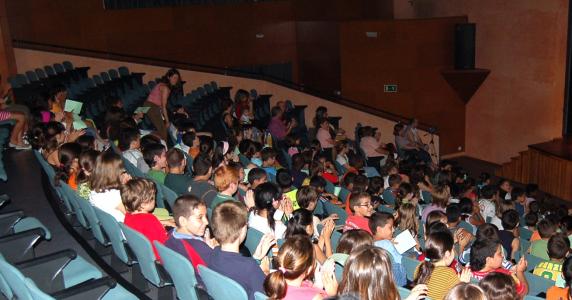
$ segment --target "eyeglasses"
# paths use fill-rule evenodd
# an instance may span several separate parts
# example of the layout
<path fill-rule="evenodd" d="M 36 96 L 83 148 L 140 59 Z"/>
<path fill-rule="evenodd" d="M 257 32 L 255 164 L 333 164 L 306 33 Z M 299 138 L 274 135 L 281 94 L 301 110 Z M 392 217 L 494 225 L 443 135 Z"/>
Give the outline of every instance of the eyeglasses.
<path fill-rule="evenodd" d="M 362 204 L 356 206 L 363 207 L 372 207 L 374 206 L 370 203 L 366 203 L 368 204 Z"/>

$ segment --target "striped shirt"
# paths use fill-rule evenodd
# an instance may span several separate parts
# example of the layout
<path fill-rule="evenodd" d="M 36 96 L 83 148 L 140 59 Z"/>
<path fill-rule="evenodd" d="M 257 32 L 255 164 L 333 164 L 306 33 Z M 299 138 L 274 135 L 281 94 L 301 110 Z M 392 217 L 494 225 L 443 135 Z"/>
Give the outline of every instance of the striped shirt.
<path fill-rule="evenodd" d="M 443 299 L 452 288 L 460 282 L 459 278 L 454 270 L 447 266 L 436 266 L 431 274 L 429 279 L 427 283 L 428 291 L 427 296 L 432 299 Z M 416 273 L 419 272 L 417 268 Z"/>

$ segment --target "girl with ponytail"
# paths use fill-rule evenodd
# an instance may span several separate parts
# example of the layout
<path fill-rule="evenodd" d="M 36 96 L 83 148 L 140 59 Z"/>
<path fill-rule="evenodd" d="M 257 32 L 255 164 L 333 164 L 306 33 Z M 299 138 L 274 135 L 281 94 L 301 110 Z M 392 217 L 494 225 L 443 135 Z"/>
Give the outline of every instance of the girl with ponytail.
<path fill-rule="evenodd" d="M 309 279 L 313 277 L 315 265 L 313 246 L 310 240 L 305 235 L 294 235 L 287 239 L 280 249 L 275 260 L 278 266 L 278 270 L 268 275 L 264 282 L 264 286 L 265 292 L 271 300 L 284 299 L 308 300 L 323 297 L 336 296 L 338 286 L 333 271 L 322 273 L 322 280 L 324 283 L 325 291 L 314 287 Z"/>
<path fill-rule="evenodd" d="M 420 265 L 416 271 L 414 281 L 415 284 L 426 284 L 428 288 L 428 292 L 427 296 L 433 299 L 443 299 L 452 288 L 460 282 L 470 282 L 470 271 L 467 267 L 459 275 L 452 269 L 448 266 L 455 260 L 454 241 L 452 234 L 449 232 L 438 231 L 434 232 L 429 235 L 425 245 L 425 259 Z"/>
<path fill-rule="evenodd" d="M 275 184 L 268 182 L 259 185 L 254 191 L 255 210 L 249 215 L 248 226 L 257 230 L 265 234 L 269 233 L 273 234 L 276 239 L 282 239 L 286 230 L 286 226 L 282 222 L 280 218 L 283 214 L 275 214 L 282 200 L 282 195 L 279 188 Z M 275 216 L 281 215 L 275 219 Z"/>

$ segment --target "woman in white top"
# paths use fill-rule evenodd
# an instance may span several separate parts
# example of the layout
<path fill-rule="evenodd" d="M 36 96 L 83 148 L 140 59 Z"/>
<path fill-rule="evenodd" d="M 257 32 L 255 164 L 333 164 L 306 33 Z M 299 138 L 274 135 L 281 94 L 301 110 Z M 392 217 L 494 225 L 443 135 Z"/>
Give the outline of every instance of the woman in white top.
<path fill-rule="evenodd" d="M 120 193 L 120 186 L 132 178 L 125 170 L 120 156 L 114 152 L 106 151 L 99 155 L 96 161 L 96 165 L 90 180 L 91 191 L 89 196 L 89 200 L 92 205 L 112 215 L 118 222 L 124 222 L 125 209 L 123 205 Z"/>
<path fill-rule="evenodd" d="M 336 161 L 347 170 L 350 168 L 349 161 L 347 154 L 349 152 L 349 148 L 347 140 L 342 140 L 337 142 L 336 143 L 335 147 L 337 155 L 336 160 Z"/>
<path fill-rule="evenodd" d="M 276 239 L 282 239 L 287 228 L 281 220 L 284 212 L 278 209 L 282 200 L 282 195 L 279 189 L 274 183 L 267 182 L 258 186 L 254 191 L 255 209 L 249 216 L 248 227 L 255 229 L 265 234 L 269 233 L 273 234 Z"/>

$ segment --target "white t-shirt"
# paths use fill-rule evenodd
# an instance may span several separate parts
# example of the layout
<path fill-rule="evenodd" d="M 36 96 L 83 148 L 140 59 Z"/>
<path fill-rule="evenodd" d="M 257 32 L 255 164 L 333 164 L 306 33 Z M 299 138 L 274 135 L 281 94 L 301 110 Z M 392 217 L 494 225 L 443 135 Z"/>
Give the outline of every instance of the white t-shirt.
<path fill-rule="evenodd" d="M 495 217 L 496 209 L 495 203 L 488 199 L 482 199 L 479 201 L 479 205 L 481 213 L 481 214 L 486 221 L 489 216 L 491 219 Z"/>
<path fill-rule="evenodd" d="M 262 217 L 254 213 L 249 214 L 248 227 L 255 229 L 265 234 L 270 233 L 274 234 L 276 239 L 282 239 L 286 230 L 286 226 L 280 221 L 275 221 L 275 228 L 276 229 L 272 230 L 268 222 L 267 218 Z"/>
<path fill-rule="evenodd" d="M 343 166 L 347 164 L 348 164 L 348 159 L 347 155 L 343 154 L 345 155 L 338 154 L 340 155 L 337 155 L 336 160 L 339 164 Z"/>
<path fill-rule="evenodd" d="M 120 191 L 116 189 L 111 189 L 101 193 L 98 193 L 94 191 L 90 191 L 89 200 L 92 205 L 111 215 L 119 222 L 124 222 L 124 213 L 117 209 L 117 208 L 122 202 Z"/>

